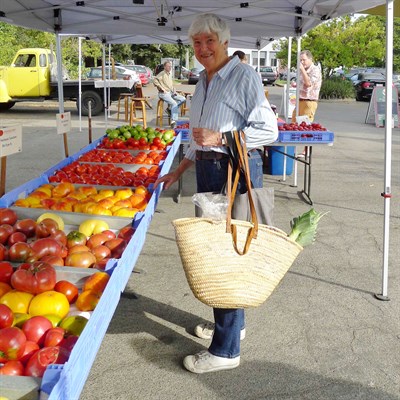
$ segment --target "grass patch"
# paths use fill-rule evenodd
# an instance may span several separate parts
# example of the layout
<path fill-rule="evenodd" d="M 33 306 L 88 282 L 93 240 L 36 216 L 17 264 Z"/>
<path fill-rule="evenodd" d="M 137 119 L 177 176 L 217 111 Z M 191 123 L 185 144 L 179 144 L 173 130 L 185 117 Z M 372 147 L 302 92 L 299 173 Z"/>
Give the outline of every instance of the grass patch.
<path fill-rule="evenodd" d="M 323 81 L 321 86 L 320 95 L 319 94 L 320 99 L 355 99 L 355 90 L 352 83 L 348 80 L 344 80 L 339 77 L 332 77 Z"/>

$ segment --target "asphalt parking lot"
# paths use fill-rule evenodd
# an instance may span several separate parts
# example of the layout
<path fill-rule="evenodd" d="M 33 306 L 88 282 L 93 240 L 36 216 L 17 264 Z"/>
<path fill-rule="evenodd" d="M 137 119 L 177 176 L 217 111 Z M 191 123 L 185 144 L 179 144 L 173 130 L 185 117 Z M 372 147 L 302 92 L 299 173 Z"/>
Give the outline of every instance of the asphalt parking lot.
<path fill-rule="evenodd" d="M 241 364 L 238 369 L 200 376 L 189 373 L 181 365 L 183 357 L 206 348 L 209 342 L 193 337 L 193 327 L 199 322 L 212 319 L 212 311 L 194 298 L 188 286 L 182 269 L 171 223 L 173 219 L 193 215 L 194 173 L 189 170 L 183 180 L 183 190 L 180 204 L 175 202 L 176 186 L 162 194 L 146 238 L 146 242 L 105 336 L 82 392 L 80 400 L 185 399 L 292 400 L 400 400 L 400 272 L 399 268 L 400 250 L 400 128 L 393 129 L 392 149 L 388 291 L 390 302 L 378 301 L 374 295 L 381 293 L 383 252 L 384 203 L 381 193 L 384 189 L 385 153 L 385 130 L 365 123 L 368 104 L 363 102 L 320 102 L 316 119 L 335 133 L 334 146 L 313 146 L 312 182 L 311 194 L 316 211 L 330 211 L 320 224 L 316 243 L 303 251 L 272 296 L 259 308 L 246 310 L 247 336 L 242 343 Z M 53 108 L 43 105 L 19 105 L 6 113 L 0 114 L 0 124 L 23 123 L 23 152 L 7 159 L 7 191 L 25 182 L 63 158 L 62 138 L 55 133 L 55 104 Z M 288 233 L 290 220 L 310 208 L 298 195 L 303 183 L 303 168 L 299 165 L 297 187 L 293 183 L 293 174 L 283 181 L 281 176 L 264 174 L 264 183 L 275 188 L 274 220 L 277 227 Z M 73 128 L 68 140 L 71 154 L 87 144 L 87 121 L 83 121 L 82 132 L 73 105 L 66 105 L 66 111 L 71 110 L 74 119 Z M 96 117 L 93 122 L 94 139 L 104 134 L 105 127 L 119 125 L 114 105 L 110 118 Z M 278 87 L 268 87 L 271 102 L 280 110 L 282 89 Z M 145 94 L 152 95 L 152 88 L 145 88 Z"/>

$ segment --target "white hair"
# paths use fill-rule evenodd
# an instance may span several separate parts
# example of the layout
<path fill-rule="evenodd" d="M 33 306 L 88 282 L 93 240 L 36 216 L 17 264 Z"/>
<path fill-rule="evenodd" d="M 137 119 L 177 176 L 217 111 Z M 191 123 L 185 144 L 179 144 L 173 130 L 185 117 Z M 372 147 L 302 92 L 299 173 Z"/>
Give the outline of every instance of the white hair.
<path fill-rule="evenodd" d="M 214 33 L 218 36 L 220 43 L 229 42 L 230 38 L 230 29 L 228 24 L 215 14 L 201 14 L 193 20 L 188 32 L 189 37 L 193 44 L 193 36 L 203 33 Z"/>

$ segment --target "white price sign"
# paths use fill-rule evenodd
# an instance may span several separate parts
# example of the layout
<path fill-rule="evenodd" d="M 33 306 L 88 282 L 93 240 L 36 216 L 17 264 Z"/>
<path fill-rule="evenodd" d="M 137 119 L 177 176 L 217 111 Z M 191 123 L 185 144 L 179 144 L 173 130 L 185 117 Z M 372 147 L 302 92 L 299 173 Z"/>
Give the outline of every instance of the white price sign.
<path fill-rule="evenodd" d="M 22 125 L 10 127 L 4 128 L 0 128 L 0 157 L 6 156 L 23 151 L 22 150 Z"/>
<path fill-rule="evenodd" d="M 70 132 L 71 128 L 71 115 L 70 111 L 65 113 L 60 113 L 56 115 L 57 121 L 57 132 L 58 134 L 62 134 Z"/>

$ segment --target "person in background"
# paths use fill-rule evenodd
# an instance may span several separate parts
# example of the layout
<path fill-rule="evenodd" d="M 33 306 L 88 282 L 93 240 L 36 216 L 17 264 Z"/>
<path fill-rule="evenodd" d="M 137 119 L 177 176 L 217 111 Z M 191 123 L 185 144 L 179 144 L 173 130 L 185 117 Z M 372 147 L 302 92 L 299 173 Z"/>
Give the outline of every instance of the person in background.
<path fill-rule="evenodd" d="M 237 56 L 238 56 L 241 62 L 244 63 L 248 63 L 248 60 L 246 55 L 243 51 L 239 50 L 235 51 L 232 55 L 232 57 Z"/>
<path fill-rule="evenodd" d="M 262 160 L 257 148 L 274 142 L 278 138 L 277 120 L 264 93 L 257 74 L 251 66 L 240 62 L 239 57 L 229 57 L 227 51 L 230 38 L 230 30 L 225 21 L 213 14 L 204 14 L 196 17 L 189 28 L 189 35 L 196 58 L 204 67 L 192 98 L 190 118 L 190 143 L 184 158 L 175 170 L 158 179 L 155 183 L 155 188 L 163 182 L 165 190 L 176 182 L 187 169 L 195 164 L 196 170 L 197 192 L 221 192 L 227 181 L 229 157 L 222 133 L 238 130 L 244 130 L 249 157 L 250 175 L 254 187 L 262 187 L 263 183 Z M 214 321 L 197 325 L 194 330 L 195 335 L 204 339 L 213 339 L 208 349 L 194 355 L 184 357 L 183 364 L 186 369 L 194 373 L 204 373 L 235 368 L 240 365 L 240 341 L 245 335 L 244 309 L 218 309 L 213 309 Z"/>
<path fill-rule="evenodd" d="M 180 105 L 186 101 L 185 97 L 177 93 L 174 88 L 173 83 L 171 71 L 172 69 L 172 65 L 170 61 L 166 61 L 164 64 L 164 70 L 162 71 L 154 77 L 153 82 L 154 85 L 157 89 L 159 98 L 165 101 L 168 105 L 167 112 L 171 118 L 171 128 L 175 128 L 179 110 Z"/>
<path fill-rule="evenodd" d="M 309 50 L 303 50 L 300 54 L 300 72 L 298 85 L 299 85 L 299 110 L 298 114 L 295 108 L 292 115 L 292 122 L 296 122 L 296 114 L 300 116 L 305 115 L 309 118 L 310 122 L 313 122 L 318 105 L 318 101 L 322 80 L 320 68 L 314 64 L 312 55 Z"/>

